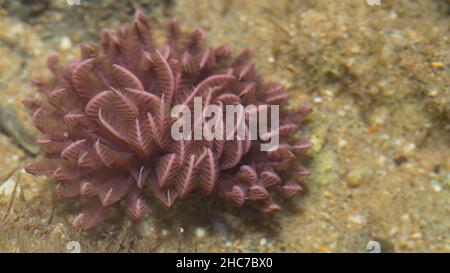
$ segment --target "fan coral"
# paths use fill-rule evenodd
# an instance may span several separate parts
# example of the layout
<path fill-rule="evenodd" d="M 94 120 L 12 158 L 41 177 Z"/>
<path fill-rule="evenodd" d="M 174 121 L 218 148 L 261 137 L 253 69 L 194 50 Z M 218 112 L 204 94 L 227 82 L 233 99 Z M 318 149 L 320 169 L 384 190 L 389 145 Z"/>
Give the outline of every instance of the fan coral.
<path fill-rule="evenodd" d="M 239 103 L 243 105 L 282 105 L 288 98 L 280 83 L 264 83 L 255 73 L 254 65 L 250 62 L 251 52 L 248 48 L 232 60 L 228 44 L 213 48 L 204 46 L 204 31 L 199 29 L 190 33 L 182 32 L 174 19 L 168 26 L 166 43 L 159 52 L 155 47 L 149 22 L 142 12 L 136 11 L 132 24 L 120 28 L 116 34 L 102 30 L 100 47 L 86 44 L 81 44 L 81 56 L 70 61 L 62 67 L 58 65 L 58 55 L 53 53 L 48 56 L 48 66 L 55 78 L 50 83 L 35 78 L 33 82 L 43 94 L 44 99 L 28 98 L 23 103 L 33 111 L 33 123 L 44 135 L 38 140 L 46 157 L 31 163 L 24 168 L 31 174 L 53 177 L 57 180 L 56 191 L 58 196 L 66 198 L 81 197 L 93 203 L 88 209 L 75 217 L 73 223 L 76 228 L 88 229 L 94 226 L 105 217 L 107 208 L 123 200 L 132 219 L 139 220 L 145 215 L 145 200 L 152 193 L 169 208 L 177 198 L 184 198 L 192 192 L 220 197 L 239 207 L 246 202 L 265 212 L 277 211 L 281 208 L 274 200 L 273 193 L 279 192 L 287 198 L 302 190 L 297 181 L 309 174 L 300 164 L 293 164 L 295 158 L 294 153 L 304 153 L 311 145 L 308 140 L 293 141 L 291 136 L 299 130 L 299 123 L 312 109 L 306 106 L 294 113 L 289 113 L 281 106 L 281 117 L 279 130 L 280 142 L 276 149 L 265 152 L 260 150 L 261 140 L 240 139 L 230 140 L 174 140 L 169 133 L 174 120 L 170 115 L 170 108 L 177 104 L 192 106 L 191 102 L 194 95 L 201 96 L 205 104 L 229 105 Z"/>

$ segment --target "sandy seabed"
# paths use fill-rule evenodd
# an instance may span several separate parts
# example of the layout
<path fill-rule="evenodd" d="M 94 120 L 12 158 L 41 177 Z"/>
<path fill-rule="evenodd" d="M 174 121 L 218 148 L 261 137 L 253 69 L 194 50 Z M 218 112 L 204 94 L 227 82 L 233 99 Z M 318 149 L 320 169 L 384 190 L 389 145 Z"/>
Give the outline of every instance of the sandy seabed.
<path fill-rule="evenodd" d="M 345 252 L 365 252 L 369 241 L 378 241 L 385 252 L 450 252 L 450 50 L 449 32 L 450 1 L 395 1 L 381 0 L 381 5 L 369 5 L 363 0 L 342 1 L 322 0 L 289 1 L 285 0 L 214 1 L 202 0 L 164 1 L 81 1 L 80 6 L 69 6 L 63 1 L 0 1 L 0 152 L 0 252 L 66 252 L 72 241 L 78 242 L 83 252 Z M 150 211 L 140 224 L 132 225 L 118 208 L 111 213 L 117 215 L 90 232 L 75 231 L 69 223 L 78 206 L 54 199 L 53 181 L 43 178 L 36 178 L 20 171 L 23 164 L 40 153 L 35 143 L 38 133 L 31 125 L 30 116 L 20 102 L 25 97 L 37 93 L 28 83 L 31 76 L 50 76 L 45 67 L 46 54 L 56 49 L 65 61 L 78 55 L 80 42 L 99 42 L 97 34 L 101 28 L 113 29 L 129 21 L 135 8 L 140 8 L 151 18 L 157 39 L 162 41 L 165 24 L 175 16 L 186 30 L 201 27 L 207 31 L 207 40 L 213 47 L 228 42 L 235 53 L 248 46 L 255 50 L 254 60 L 258 72 L 266 79 L 284 83 L 290 96 L 289 105 L 294 109 L 307 102 L 315 107 L 302 131 L 314 144 L 308 154 L 307 165 L 312 175 L 302 182 L 307 192 L 282 205 L 285 209 L 276 215 L 262 215 L 246 208 L 238 209 L 226 206 L 217 200 L 206 200 L 195 196 L 167 210 L 156 201 L 149 203 Z"/>

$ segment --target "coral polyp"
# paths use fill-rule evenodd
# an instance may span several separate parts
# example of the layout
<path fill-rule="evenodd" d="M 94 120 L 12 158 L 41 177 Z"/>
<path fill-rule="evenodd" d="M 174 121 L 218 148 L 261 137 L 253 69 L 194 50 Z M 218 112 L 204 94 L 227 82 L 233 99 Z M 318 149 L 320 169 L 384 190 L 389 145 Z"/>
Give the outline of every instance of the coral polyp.
<path fill-rule="evenodd" d="M 311 145 L 309 141 L 292 137 L 300 128 L 301 120 L 312 110 L 306 106 L 295 112 L 288 112 L 284 107 L 288 97 L 280 83 L 265 83 L 255 72 L 255 67 L 251 60 L 251 50 L 247 49 L 233 58 L 227 44 L 214 48 L 205 46 L 203 29 L 184 33 L 175 21 L 168 23 L 166 43 L 158 49 L 152 37 L 152 29 L 148 19 L 142 12 L 137 11 L 131 24 L 120 28 L 115 35 L 103 29 L 101 33 L 101 46 L 81 44 L 81 55 L 63 65 L 59 64 L 57 53 L 48 56 L 48 66 L 54 77 L 49 83 L 35 78 L 33 82 L 43 95 L 43 99 L 29 98 L 23 102 L 33 111 L 33 122 L 43 135 L 38 141 L 46 157 L 26 165 L 26 171 L 34 175 L 53 177 L 57 182 L 56 191 L 59 196 L 65 198 L 79 198 L 91 200 L 93 204 L 74 218 L 73 225 L 84 230 L 94 226 L 104 218 L 108 207 L 120 203 L 126 203 L 126 209 L 132 219 L 138 220 L 145 216 L 147 198 L 157 198 L 169 207 L 177 200 L 195 193 L 222 199 L 236 206 L 241 206 L 247 203 L 259 210 L 269 212 L 281 210 L 276 201 L 277 192 L 288 198 L 303 190 L 297 181 L 308 175 L 308 171 L 296 161 L 296 154 L 303 154 Z M 280 105 L 279 144 L 276 149 L 261 151 L 262 140 L 251 140 L 248 136 L 242 139 L 224 140 L 176 140 L 170 135 L 174 119 L 169 113 L 174 105 L 192 106 L 191 101 L 194 95 L 202 98 L 205 105 L 218 105 L 222 107 L 229 104 L 256 105 Z M 249 125 L 245 122 L 246 131 Z"/>

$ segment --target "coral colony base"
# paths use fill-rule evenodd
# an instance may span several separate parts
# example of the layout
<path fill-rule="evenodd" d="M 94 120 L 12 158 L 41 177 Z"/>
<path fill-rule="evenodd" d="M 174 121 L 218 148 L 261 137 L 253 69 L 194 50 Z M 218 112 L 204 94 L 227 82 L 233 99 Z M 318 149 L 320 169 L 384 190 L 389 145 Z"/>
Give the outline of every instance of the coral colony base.
<path fill-rule="evenodd" d="M 74 217 L 73 223 L 76 228 L 89 229 L 105 218 L 108 207 L 123 204 L 131 218 L 137 221 L 145 215 L 147 199 L 156 197 L 169 208 L 177 199 L 186 198 L 191 193 L 202 194 L 221 199 L 238 207 L 247 204 L 266 213 L 281 210 L 276 200 L 284 196 L 288 198 L 302 190 L 298 182 L 308 174 L 307 170 L 295 160 L 297 154 L 303 154 L 311 145 L 310 141 L 294 138 L 302 119 L 312 110 L 308 105 L 295 112 L 288 112 L 283 106 L 288 98 L 280 83 L 266 83 L 256 74 L 254 64 L 250 63 L 251 51 L 247 49 L 234 58 L 230 56 L 230 47 L 226 44 L 216 48 L 207 47 L 204 41 L 204 31 L 182 32 L 174 20 L 168 25 L 166 42 L 159 50 L 155 46 L 149 21 L 142 12 L 136 11 L 131 25 L 120 27 L 115 35 L 103 29 L 100 46 L 81 44 L 81 56 L 60 66 L 57 53 L 50 54 L 47 63 L 54 77 L 49 83 L 39 79 L 32 80 L 44 99 L 28 98 L 23 103 L 33 111 L 33 123 L 44 135 L 38 140 L 45 157 L 26 165 L 25 170 L 33 175 L 53 177 L 57 182 L 56 191 L 59 197 L 72 198 L 86 203 L 86 210 Z M 201 97 L 201 107 L 215 105 L 218 114 L 214 122 L 208 123 L 206 114 L 193 118 L 191 124 L 195 129 L 200 124 L 223 123 L 225 107 L 230 105 L 253 106 L 258 112 L 270 105 L 281 105 L 278 112 L 271 116 L 280 124 L 270 124 L 272 130 L 258 138 L 249 135 L 255 124 L 250 119 L 251 112 L 234 121 L 235 128 L 243 126 L 243 131 L 231 130 L 232 136 L 220 139 L 206 137 L 200 140 L 170 137 L 176 119 L 170 114 L 177 104 L 185 110 L 194 108 L 195 97 Z M 264 151 L 261 146 L 276 137 L 278 145 Z M 259 128 L 266 126 L 258 120 Z"/>

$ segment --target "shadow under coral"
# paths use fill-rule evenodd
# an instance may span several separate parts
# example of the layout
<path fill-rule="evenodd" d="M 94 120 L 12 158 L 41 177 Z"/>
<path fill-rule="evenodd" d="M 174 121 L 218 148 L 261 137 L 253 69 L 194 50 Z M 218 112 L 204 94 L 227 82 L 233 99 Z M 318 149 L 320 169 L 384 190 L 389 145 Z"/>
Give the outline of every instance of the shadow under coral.
<path fill-rule="evenodd" d="M 181 227 L 184 232 L 184 237 L 189 240 L 195 237 L 195 230 L 200 227 L 208 231 L 209 235 L 217 238 L 238 239 L 250 233 L 258 234 L 267 238 L 276 238 L 281 228 L 281 217 L 296 217 L 302 210 L 302 200 L 308 194 L 305 190 L 301 195 L 288 199 L 278 198 L 284 209 L 278 213 L 266 213 L 256 210 L 250 205 L 245 205 L 241 207 L 235 207 L 219 199 L 197 194 L 193 194 L 185 199 L 179 200 L 169 208 L 165 207 L 158 199 L 149 194 L 147 207 L 148 213 L 140 222 L 132 222 L 123 212 L 123 206 L 119 203 L 112 207 L 106 220 L 101 224 L 89 230 L 78 233 L 81 239 L 92 242 L 111 240 L 118 240 L 119 235 L 125 233 L 130 237 L 140 240 L 145 240 L 143 229 L 150 228 L 161 241 L 168 241 L 161 234 L 166 230 L 168 240 L 176 241 Z M 54 223 L 59 219 L 75 232 L 80 232 L 72 226 L 69 219 L 85 206 L 85 202 L 75 199 L 61 199 L 57 198 L 52 201 L 54 209 L 49 218 Z M 48 196 L 54 184 L 50 180 L 48 185 L 43 188 Z M 159 242 L 147 242 L 155 245 Z"/>

